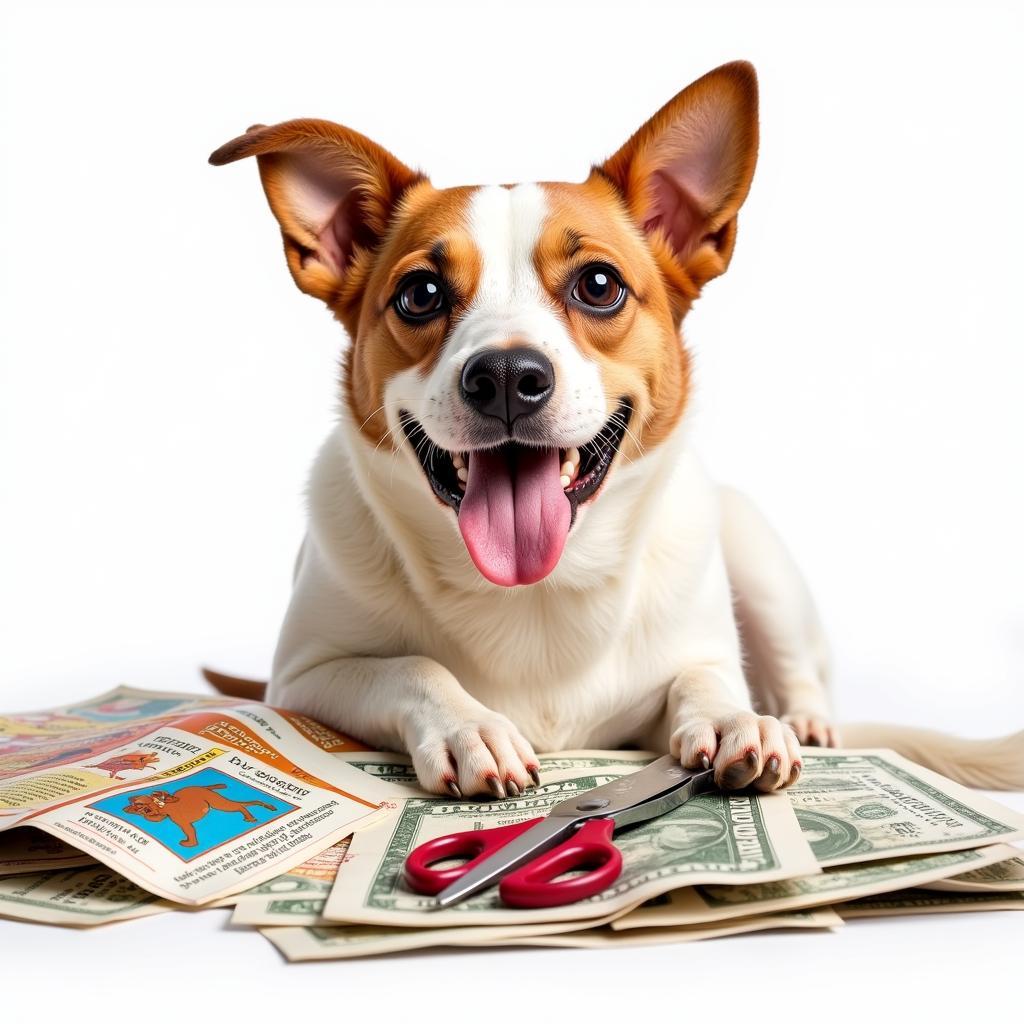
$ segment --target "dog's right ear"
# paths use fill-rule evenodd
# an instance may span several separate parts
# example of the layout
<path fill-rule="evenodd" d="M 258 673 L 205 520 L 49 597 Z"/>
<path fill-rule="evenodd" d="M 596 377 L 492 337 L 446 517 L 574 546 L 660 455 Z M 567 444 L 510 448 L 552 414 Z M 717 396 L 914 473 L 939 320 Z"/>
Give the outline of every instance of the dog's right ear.
<path fill-rule="evenodd" d="M 414 183 L 425 179 L 380 146 L 351 129 L 324 120 L 300 119 L 273 126 L 253 126 L 245 134 L 220 147 L 209 158 L 210 163 L 218 166 L 256 155 L 262 182 L 270 206 L 281 227 L 288 265 L 299 289 L 332 305 L 344 298 L 360 256 L 379 244 L 401 195 Z"/>

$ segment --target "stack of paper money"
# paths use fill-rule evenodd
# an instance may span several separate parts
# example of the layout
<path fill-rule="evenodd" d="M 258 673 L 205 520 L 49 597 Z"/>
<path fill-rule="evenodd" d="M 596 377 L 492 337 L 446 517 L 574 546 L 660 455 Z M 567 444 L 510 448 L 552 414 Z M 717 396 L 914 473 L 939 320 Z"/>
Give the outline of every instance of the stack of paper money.
<path fill-rule="evenodd" d="M 333 885 L 324 874 L 303 879 L 294 872 L 237 898 L 234 921 L 255 926 L 291 960 L 344 958 L 436 946 L 487 945 L 547 945 L 589 947 L 687 941 L 765 929 L 835 927 L 848 917 L 958 910 L 1024 909 L 1024 856 L 1010 843 L 1024 837 L 1024 816 L 886 751 L 804 751 L 804 775 L 793 790 L 770 796 L 708 793 L 660 818 L 617 834 L 625 865 L 619 881 L 604 894 L 571 906 L 528 911 L 503 908 L 494 889 L 445 910 L 432 910 L 432 899 L 409 892 L 402 879 L 403 860 L 419 843 L 443 834 L 530 819 L 570 795 L 640 768 L 653 754 L 576 752 L 542 758 L 542 787 L 517 799 L 484 803 L 433 798 L 419 792 L 407 762 L 393 755 L 361 753 L 346 759 L 377 777 L 408 788 L 410 794 L 394 817 L 354 837 L 337 868 Z"/>
<path fill-rule="evenodd" d="M 796 788 L 776 795 L 705 793 L 662 817 L 617 833 L 625 864 L 619 880 L 600 896 L 544 911 L 505 908 L 495 888 L 444 910 L 406 888 L 403 861 L 418 844 L 443 834 L 521 822 L 545 814 L 555 803 L 643 768 L 654 755 L 640 752 L 577 751 L 541 757 L 541 786 L 514 799 L 484 802 L 438 798 L 420 790 L 407 758 L 370 751 L 311 722 L 283 720 L 261 705 L 207 711 L 217 699 L 122 689 L 70 707 L 0 721 L 0 916 L 61 925 L 95 925 L 169 912 L 231 906 L 234 923 L 257 928 L 291 960 L 345 958 L 437 946 L 539 945 L 593 947 L 688 941 L 767 929 L 835 927 L 854 917 L 978 910 L 1024 909 L 1024 852 L 1010 844 L 1024 838 L 1024 816 L 886 751 L 804 750 L 804 773 Z M 135 804 L 141 794 L 162 801 L 213 771 L 223 773 L 208 793 L 252 797 L 196 818 L 197 846 L 183 846 L 180 827 L 142 817 Z M 195 855 L 210 876 L 209 897 L 189 891 Z M 157 868 L 127 877 L 141 853 Z M 326 805 L 313 800 L 324 786 L 336 796 Z M 347 820 L 357 834 L 337 841 Z M 283 874 L 261 867 L 276 858 Z"/>

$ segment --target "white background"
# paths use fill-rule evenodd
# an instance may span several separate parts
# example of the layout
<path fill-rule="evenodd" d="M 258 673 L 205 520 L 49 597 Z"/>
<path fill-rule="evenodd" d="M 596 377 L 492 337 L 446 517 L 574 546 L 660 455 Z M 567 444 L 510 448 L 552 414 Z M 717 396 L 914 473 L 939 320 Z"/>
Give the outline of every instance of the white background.
<path fill-rule="evenodd" d="M 700 369 L 693 431 L 715 474 L 752 492 L 788 539 L 817 592 L 836 650 L 839 716 L 916 722 L 978 735 L 1024 726 L 1024 602 L 1021 598 L 1024 311 L 1020 298 L 1024 225 L 1020 5 L 603 3 L 516 4 L 8 4 L 0 15 L 0 707 L 19 711 L 82 697 L 117 683 L 196 689 L 200 662 L 265 676 L 301 531 L 303 477 L 331 418 L 342 332 L 322 307 L 293 288 L 253 164 L 210 169 L 206 154 L 253 123 L 322 115 L 361 129 L 444 184 L 581 177 L 686 82 L 729 58 L 753 59 L 762 85 L 762 154 L 731 270 L 710 286 L 685 326 Z M 519 1017 L 571 1015 L 577 999 L 609 1010 L 616 998 L 671 999 L 680 1017 L 707 1000 L 726 1020 L 760 1011 L 758 991 L 776 989 L 775 1017 L 851 1008 L 842 986 L 891 1009 L 904 999 L 951 1010 L 963 977 L 999 992 L 1023 920 L 1013 915 L 860 923 L 835 936 L 779 935 L 614 954 L 474 953 L 277 970 L 278 956 L 258 935 L 217 934 L 221 912 L 116 925 L 94 936 L 1 924 L 2 974 L 52 980 L 101 968 L 113 992 L 151 991 L 169 976 L 193 977 L 208 1002 L 230 991 L 242 1006 L 276 994 L 310 1016 L 374 1001 L 387 1014 L 403 999 L 465 1015 L 484 1005 L 506 1012 L 509 980 L 527 997 Z"/>

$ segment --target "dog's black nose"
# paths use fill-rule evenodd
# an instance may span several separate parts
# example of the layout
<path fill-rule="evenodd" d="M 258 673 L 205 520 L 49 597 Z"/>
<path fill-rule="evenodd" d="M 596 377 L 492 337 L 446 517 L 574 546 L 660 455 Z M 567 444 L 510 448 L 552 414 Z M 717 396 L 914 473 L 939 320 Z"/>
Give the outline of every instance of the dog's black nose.
<path fill-rule="evenodd" d="M 464 399 L 481 413 L 504 421 L 510 429 L 516 419 L 536 413 L 548 402 L 554 390 L 554 369 L 549 359 L 537 350 L 526 348 L 495 349 L 482 350 L 468 360 L 463 369 L 461 380 L 461 392 Z"/>

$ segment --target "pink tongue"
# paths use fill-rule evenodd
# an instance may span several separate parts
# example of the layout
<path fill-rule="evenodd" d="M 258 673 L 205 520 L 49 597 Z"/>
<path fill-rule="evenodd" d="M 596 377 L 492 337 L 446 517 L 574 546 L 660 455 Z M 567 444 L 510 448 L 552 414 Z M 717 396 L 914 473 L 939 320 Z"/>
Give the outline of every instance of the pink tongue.
<path fill-rule="evenodd" d="M 560 482 L 560 451 L 556 448 L 543 450 L 519 448 L 511 458 L 504 452 L 474 452 L 469 459 L 468 478 L 459 513 L 459 525 L 469 553 L 482 575 L 493 583 L 504 586 L 531 584 L 544 578 L 554 569 L 562 552 L 570 524 L 571 508 Z"/>

